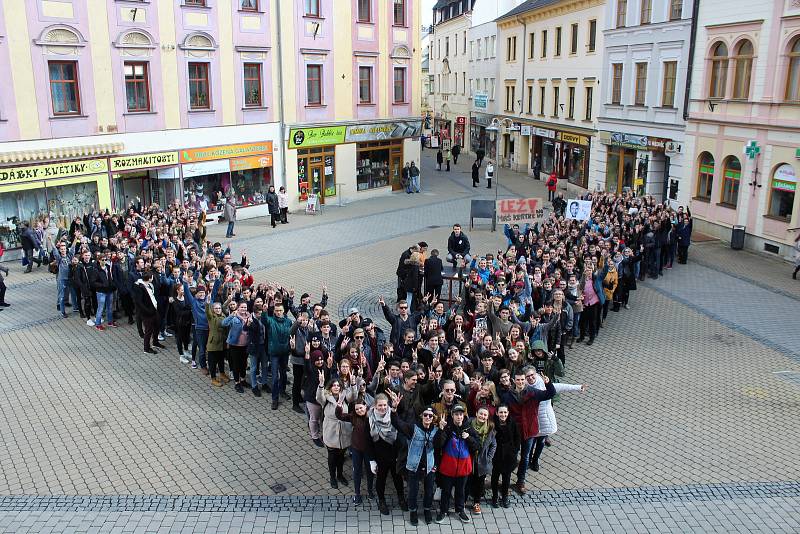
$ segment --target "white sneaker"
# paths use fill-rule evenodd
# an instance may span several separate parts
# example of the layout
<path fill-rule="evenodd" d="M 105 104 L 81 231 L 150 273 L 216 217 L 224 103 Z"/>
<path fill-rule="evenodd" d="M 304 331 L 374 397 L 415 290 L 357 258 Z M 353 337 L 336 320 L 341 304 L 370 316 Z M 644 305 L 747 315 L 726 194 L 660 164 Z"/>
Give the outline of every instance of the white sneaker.
<path fill-rule="evenodd" d="M 190 360 L 183 354 L 181 354 L 180 357 L 180 363 L 185 364 L 189 363 Z"/>
<path fill-rule="evenodd" d="M 165 331 L 164 334 L 167 337 L 173 337 L 173 334 L 167 331 Z"/>
<path fill-rule="evenodd" d="M 165 339 L 165 337 L 163 335 L 159 334 L 158 336 L 158 340 L 160 341 L 164 341 Z"/>
<path fill-rule="evenodd" d="M 86 325 L 89 326 L 95 326 L 95 320 L 93 319 L 89 319 L 86 321 Z"/>

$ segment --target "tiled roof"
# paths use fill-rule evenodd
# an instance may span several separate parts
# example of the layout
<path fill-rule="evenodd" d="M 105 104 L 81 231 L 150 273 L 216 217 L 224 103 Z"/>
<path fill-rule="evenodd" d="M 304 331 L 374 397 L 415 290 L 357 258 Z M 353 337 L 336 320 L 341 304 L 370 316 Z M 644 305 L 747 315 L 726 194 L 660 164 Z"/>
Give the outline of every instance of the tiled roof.
<path fill-rule="evenodd" d="M 528 0 L 496 19 L 498 21 L 511 17 L 525 13 L 529 11 L 550 5 L 560 2 L 562 0 Z"/>

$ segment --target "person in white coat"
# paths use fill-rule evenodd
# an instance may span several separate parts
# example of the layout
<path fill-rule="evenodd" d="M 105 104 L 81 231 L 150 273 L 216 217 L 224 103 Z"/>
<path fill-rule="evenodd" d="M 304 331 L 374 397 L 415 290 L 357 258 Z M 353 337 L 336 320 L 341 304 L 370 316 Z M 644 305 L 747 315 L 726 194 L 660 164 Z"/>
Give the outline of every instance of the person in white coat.
<path fill-rule="evenodd" d="M 485 172 L 485 177 L 487 181 L 487 188 L 490 189 L 492 188 L 492 180 L 494 176 L 494 167 L 492 161 L 488 161 Z"/>
<path fill-rule="evenodd" d="M 555 413 L 552 406 L 552 400 L 548 400 L 539 402 L 538 415 L 538 433 L 535 439 L 534 447 L 529 465 L 533 471 L 539 471 L 539 460 L 545 444 L 545 439 L 557 432 L 557 421 Z M 585 392 L 589 385 L 584 384 L 577 384 L 553 383 L 557 395 L 563 392 Z M 537 390 L 545 390 L 546 388 L 542 376 L 531 369 L 526 376 L 528 387 L 532 387 Z"/>

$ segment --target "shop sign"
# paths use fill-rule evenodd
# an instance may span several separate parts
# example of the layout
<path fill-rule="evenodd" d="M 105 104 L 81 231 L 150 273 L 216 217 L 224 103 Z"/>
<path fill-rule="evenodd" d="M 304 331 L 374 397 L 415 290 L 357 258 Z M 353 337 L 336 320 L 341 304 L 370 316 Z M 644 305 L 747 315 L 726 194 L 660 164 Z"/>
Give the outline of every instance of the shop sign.
<path fill-rule="evenodd" d="M 559 132 L 558 136 L 561 141 L 570 143 L 575 144 L 584 145 L 588 145 L 589 141 L 587 137 L 581 135 L 573 134 L 565 132 Z"/>
<path fill-rule="evenodd" d="M 671 156 L 674 155 L 678 155 L 682 153 L 682 143 L 677 142 L 673 141 L 667 141 L 664 148 L 666 154 Z"/>
<path fill-rule="evenodd" d="M 797 178 L 794 169 L 790 164 L 783 164 L 776 169 L 773 176 L 773 181 L 772 188 L 792 192 L 796 192 Z"/>
<path fill-rule="evenodd" d="M 417 137 L 421 134 L 422 128 L 422 119 L 413 119 L 415 120 L 397 121 L 347 126 L 344 138 L 344 142 L 360 142 L 413 137 Z M 464 119 L 464 117 L 460 117 L 459 120 Z"/>
<path fill-rule="evenodd" d="M 180 161 L 183 163 L 191 163 L 205 161 L 225 159 L 242 156 L 258 155 L 264 153 L 272 153 L 273 149 L 271 141 L 263 141 L 265 142 L 217 146 L 193 149 L 185 149 L 180 151 Z"/>
<path fill-rule="evenodd" d="M 466 117 L 460 116 L 456 118 L 456 124 L 461 125 L 465 125 L 466 123 Z"/>
<path fill-rule="evenodd" d="M 179 155 L 177 151 L 166 152 L 115 157 L 110 159 L 110 170 L 113 172 L 118 171 L 133 170 L 152 167 L 159 167 L 175 165 L 179 164 Z"/>
<path fill-rule="evenodd" d="M 487 109 L 488 105 L 488 93 L 482 92 L 476 92 L 473 96 L 473 104 L 476 109 Z"/>
<path fill-rule="evenodd" d="M 43 165 L 9 168 L 0 169 L 0 183 L 17 182 L 24 182 L 48 179 L 55 179 L 108 172 L 108 164 L 106 159 L 96 159 L 94 160 L 89 160 Z"/>
<path fill-rule="evenodd" d="M 334 126 L 310 128 L 304 128 L 290 129 L 289 140 L 289 148 L 291 149 L 318 146 L 331 145 L 339 144 L 344 142 L 346 128 L 343 124 L 342 126 Z"/>
<path fill-rule="evenodd" d="M 471 124 L 486 127 L 491 124 L 491 116 L 482 114 L 473 114 L 470 119 Z"/>
<path fill-rule="evenodd" d="M 655 152 L 664 152 L 667 144 L 671 141 L 666 139 L 657 137 L 648 137 L 648 149 Z"/>
<path fill-rule="evenodd" d="M 648 148 L 648 136 L 623 133 L 619 132 L 611 132 L 610 145 L 634 149 L 647 150 Z"/>
<path fill-rule="evenodd" d="M 530 136 L 531 134 L 531 126 L 529 125 L 522 125 L 521 128 L 521 135 L 524 136 Z"/>
<path fill-rule="evenodd" d="M 756 158 L 761 151 L 760 147 L 755 140 L 750 140 L 744 147 L 744 153 L 748 158 L 752 160 Z"/>
<path fill-rule="evenodd" d="M 555 138 L 555 131 L 548 129 L 541 128 L 537 127 L 534 131 L 537 136 L 553 139 Z"/>
<path fill-rule="evenodd" d="M 182 174 L 184 178 L 214 174 L 225 173 L 230 173 L 230 164 L 228 160 L 213 160 L 203 162 L 183 164 L 182 167 Z"/>
<path fill-rule="evenodd" d="M 234 172 L 244 170 L 260 168 L 271 167 L 273 163 L 272 154 L 261 154 L 261 155 L 232 159 L 230 161 L 230 171 Z"/>
<path fill-rule="evenodd" d="M 497 223 L 502 224 L 533 223 L 541 220 L 544 217 L 542 200 L 538 198 L 527 198 L 523 199 L 503 199 L 496 202 Z"/>

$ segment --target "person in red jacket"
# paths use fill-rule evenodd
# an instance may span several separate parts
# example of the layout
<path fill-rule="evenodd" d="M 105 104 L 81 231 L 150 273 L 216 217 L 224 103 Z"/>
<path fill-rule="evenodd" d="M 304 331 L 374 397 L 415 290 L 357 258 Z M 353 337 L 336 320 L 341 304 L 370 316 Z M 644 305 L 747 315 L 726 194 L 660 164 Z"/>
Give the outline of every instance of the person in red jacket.
<path fill-rule="evenodd" d="M 522 447 L 522 452 L 517 472 L 517 483 L 516 488 L 519 494 L 523 494 L 527 491 L 525 485 L 525 476 L 531 451 L 535 438 L 538 433 L 538 408 L 541 401 L 552 399 L 555 394 L 554 386 L 549 380 L 547 376 L 543 376 L 546 387 L 544 391 L 534 389 L 526 384 L 526 374 L 532 367 L 526 366 L 515 372 L 514 381 L 514 388 L 506 392 L 503 397 L 503 403 L 509 407 L 510 415 L 518 426 L 520 431 Z"/>
<path fill-rule="evenodd" d="M 440 510 L 436 518 L 436 523 L 442 523 L 448 513 L 451 489 L 455 488 L 454 506 L 455 510 L 462 522 L 470 522 L 472 518 L 464 512 L 465 490 L 467 479 L 472 472 L 473 462 L 473 457 L 478 451 L 480 441 L 476 432 L 466 421 L 466 411 L 463 404 L 456 404 L 452 409 L 450 422 L 443 414 L 439 422 L 440 430 L 435 437 L 434 446 L 440 453 L 438 471 L 441 477 L 440 482 L 441 487 Z"/>
<path fill-rule="evenodd" d="M 554 170 L 548 178 L 546 183 L 548 191 L 548 201 L 551 202 L 555 197 L 556 192 L 557 188 L 558 179 L 555 170 Z"/>

